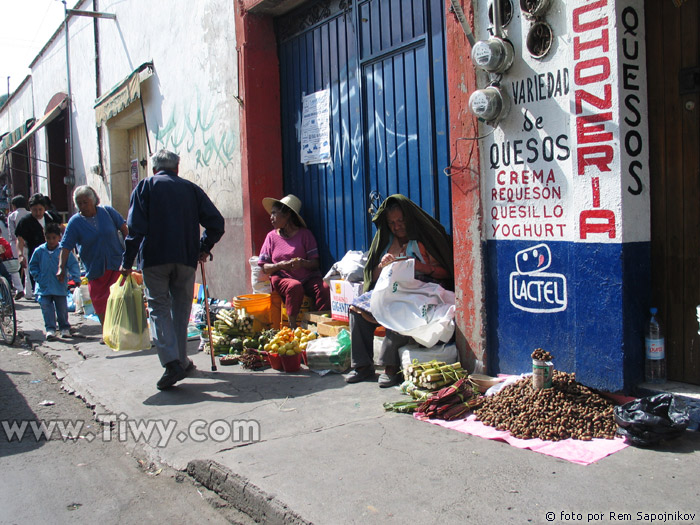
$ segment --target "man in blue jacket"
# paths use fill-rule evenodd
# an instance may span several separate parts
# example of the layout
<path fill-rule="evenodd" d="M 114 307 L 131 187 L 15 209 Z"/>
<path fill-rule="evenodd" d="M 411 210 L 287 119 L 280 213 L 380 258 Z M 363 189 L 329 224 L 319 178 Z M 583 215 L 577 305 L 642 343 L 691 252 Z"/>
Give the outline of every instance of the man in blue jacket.
<path fill-rule="evenodd" d="M 167 389 L 186 377 L 195 366 L 186 354 L 187 329 L 191 308 L 197 262 L 211 257 L 211 250 L 224 233 L 224 219 L 207 195 L 199 186 L 178 176 L 179 156 L 167 150 L 161 150 L 151 157 L 153 176 L 142 180 L 132 192 L 127 221 L 129 230 L 121 271 L 124 276 L 130 274 L 135 257 L 140 253 L 150 317 L 155 329 L 155 343 L 159 358 L 166 371 L 156 385 L 159 390 Z M 200 240 L 200 225 L 205 228 Z"/>

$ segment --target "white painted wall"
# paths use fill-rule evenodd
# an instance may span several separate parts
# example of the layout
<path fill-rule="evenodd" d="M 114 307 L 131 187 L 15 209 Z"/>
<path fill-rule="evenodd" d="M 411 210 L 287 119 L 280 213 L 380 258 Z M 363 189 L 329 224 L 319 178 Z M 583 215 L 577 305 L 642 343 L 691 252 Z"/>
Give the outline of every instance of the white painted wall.
<path fill-rule="evenodd" d="M 11 101 L 0 108 L 0 135 L 11 132 L 18 128 L 29 119 L 35 117 L 34 112 L 32 94 L 31 77 L 28 80 L 22 83 L 12 95 Z"/>
<path fill-rule="evenodd" d="M 99 19 L 101 90 L 105 94 L 144 62 L 154 61 L 154 75 L 141 84 L 146 125 L 152 151 L 163 148 L 175 151 L 181 156 L 180 174 L 200 185 L 209 195 L 226 219 L 227 233 L 215 250 L 215 262 L 207 267 L 212 296 L 226 298 L 246 292 L 243 230 L 238 121 L 239 107 L 233 96 L 237 94 L 237 56 L 235 48 L 234 3 L 227 0 L 148 0 L 101 0 L 98 4 L 99 11 L 116 14 L 116 20 Z M 90 167 L 99 163 L 99 157 L 94 106 L 96 97 L 93 18 L 72 17 L 69 24 L 73 130 L 73 149 L 77 184 L 91 184 L 98 192 L 103 202 L 109 204 L 121 188 L 111 187 L 112 174 L 108 171 L 102 176 L 91 173 Z M 40 117 L 52 95 L 60 91 L 67 91 L 64 36 L 62 32 L 32 66 L 35 112 Z M 111 156 L 109 131 L 107 124 L 103 128 L 103 167 L 120 165 Z M 36 153 L 45 158 L 46 153 L 45 136 L 38 132 Z M 75 7 L 82 10 L 93 10 L 93 2 L 88 0 Z"/>
<path fill-rule="evenodd" d="M 542 18 L 551 26 L 554 36 L 551 52 L 539 59 L 532 57 L 525 45 L 533 21 L 525 17 L 518 2 L 514 1 L 514 18 L 505 28 L 506 37 L 514 44 L 515 58 L 512 67 L 503 74 L 501 86 L 509 100 L 510 112 L 495 129 L 482 124 L 480 135 L 492 133 L 483 139 L 481 150 L 484 189 L 485 235 L 488 240 L 519 240 L 617 243 L 649 240 L 648 207 L 648 125 L 646 115 L 646 72 L 643 3 L 637 0 L 605 0 L 596 2 L 552 0 L 550 8 Z M 476 39 L 487 39 L 489 22 L 485 2 L 477 17 Z M 634 50 L 634 56 L 623 60 L 623 44 Z M 480 86 L 486 86 L 489 80 L 483 70 L 480 74 Z M 631 141 L 631 147 L 625 147 L 625 140 Z"/>

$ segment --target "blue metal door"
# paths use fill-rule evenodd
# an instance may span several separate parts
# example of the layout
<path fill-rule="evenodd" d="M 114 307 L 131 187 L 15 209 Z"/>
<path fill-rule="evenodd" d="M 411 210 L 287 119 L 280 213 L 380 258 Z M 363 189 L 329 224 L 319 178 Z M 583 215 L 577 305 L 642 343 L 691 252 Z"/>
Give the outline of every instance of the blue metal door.
<path fill-rule="evenodd" d="M 324 0 L 277 20 L 280 59 L 284 184 L 284 193 L 294 193 L 303 200 L 302 214 L 318 241 L 324 268 L 341 258 L 348 249 L 368 249 L 373 233 L 369 212 L 371 192 L 377 192 L 383 197 L 396 193 L 407 195 L 451 231 L 450 185 L 442 170 L 448 165 L 447 106 L 443 0 Z M 331 138 L 331 161 L 327 164 L 301 165 L 299 137 L 303 96 L 325 89 L 330 90 Z"/>

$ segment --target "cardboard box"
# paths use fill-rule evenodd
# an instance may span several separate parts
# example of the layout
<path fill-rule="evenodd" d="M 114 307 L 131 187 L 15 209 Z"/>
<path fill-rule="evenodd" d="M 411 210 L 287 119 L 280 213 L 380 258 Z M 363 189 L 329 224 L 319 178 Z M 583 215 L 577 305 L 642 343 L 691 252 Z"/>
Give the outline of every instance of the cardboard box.
<path fill-rule="evenodd" d="M 340 331 L 344 329 L 349 331 L 349 327 L 348 323 L 344 321 L 328 320 L 327 322 L 321 323 L 317 325 L 317 331 L 319 335 L 324 336 L 336 336 Z"/>
<path fill-rule="evenodd" d="M 363 287 L 363 283 L 354 283 L 342 280 L 330 280 L 331 302 L 331 316 L 333 320 L 349 321 L 348 309 L 354 298 L 362 294 Z"/>

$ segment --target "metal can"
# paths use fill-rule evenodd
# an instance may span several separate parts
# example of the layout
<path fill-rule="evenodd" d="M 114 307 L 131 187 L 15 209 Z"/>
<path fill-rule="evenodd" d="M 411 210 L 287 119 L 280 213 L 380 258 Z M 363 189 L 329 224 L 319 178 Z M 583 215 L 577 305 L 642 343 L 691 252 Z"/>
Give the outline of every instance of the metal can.
<path fill-rule="evenodd" d="M 532 383 L 533 389 L 538 390 L 544 389 L 553 387 L 552 386 L 553 363 L 550 361 L 533 360 L 533 368 Z"/>

